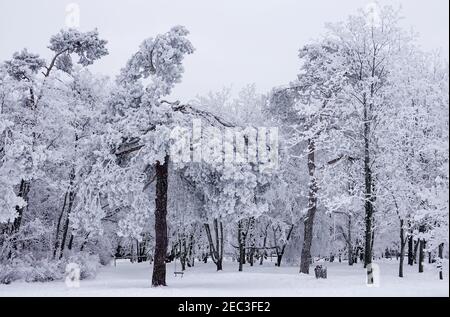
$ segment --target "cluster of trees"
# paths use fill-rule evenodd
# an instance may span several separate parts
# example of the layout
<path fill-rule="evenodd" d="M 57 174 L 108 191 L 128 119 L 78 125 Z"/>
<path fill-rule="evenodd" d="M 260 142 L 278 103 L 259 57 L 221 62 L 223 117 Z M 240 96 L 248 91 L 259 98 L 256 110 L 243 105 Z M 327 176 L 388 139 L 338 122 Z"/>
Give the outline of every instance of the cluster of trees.
<path fill-rule="evenodd" d="M 378 22 L 371 21 L 370 15 L 363 12 L 344 23 L 330 25 L 325 39 L 303 47 L 300 51 L 302 66 L 298 79 L 285 87 L 273 91 L 270 111 L 287 127 L 292 147 L 300 146 L 307 160 L 309 180 L 308 207 L 305 228 L 301 270 L 308 273 L 314 216 L 320 207 L 339 218 L 339 229 L 347 244 L 349 263 L 353 261 L 354 246 L 361 242 L 364 253 L 364 265 L 369 266 L 373 260 L 374 241 L 384 239 L 394 217 L 400 238 L 398 245 L 400 249 L 400 276 L 404 276 L 402 266 L 406 243 L 410 241 L 408 253 L 411 257 L 414 242 L 419 245 L 419 254 L 423 255 L 426 242 L 430 251 L 445 241 L 448 227 L 448 102 L 448 65 L 442 65 L 438 57 L 419 51 L 412 36 L 398 27 L 399 14 L 387 6 L 382 10 Z M 352 232 L 362 221 L 364 229 L 361 236 Z"/>
<path fill-rule="evenodd" d="M 400 260 L 399 275 L 403 277 L 403 262 L 406 254 L 410 265 L 418 262 L 421 273 L 427 252 L 430 259 L 441 258 L 448 240 L 448 65 L 438 56 L 422 52 L 415 43 L 414 36 L 399 28 L 399 13 L 386 6 L 374 24 L 363 10 L 343 23 L 330 25 L 325 38 L 300 48 L 301 68 L 297 79 L 266 94 L 259 94 L 253 85 L 245 86 L 234 99 L 229 89 L 199 97 L 188 104 L 168 101 L 173 88 L 182 78 L 184 57 L 195 52 L 185 28 L 178 26 L 161 35 L 145 39 L 114 80 L 89 73 L 88 66 L 107 54 L 106 43 L 96 30 L 84 33 L 73 29 L 63 30 L 49 40 L 52 58 L 48 61 L 24 49 L 0 65 L 0 264 L 27 257 L 32 263 L 44 258 L 57 262 L 81 252 L 98 255 L 103 264 L 115 256 L 147 257 L 153 261 L 152 286 L 165 285 L 166 263 L 177 259 L 183 269 L 210 258 L 221 271 L 225 256 L 234 257 L 241 272 L 245 264 L 261 264 L 273 254 L 279 267 L 283 260 L 300 263 L 300 272 L 308 274 L 315 256 L 344 259 L 351 265 L 361 260 L 369 272 L 374 257 L 387 255 L 386 249 L 395 249 Z M 226 155 L 211 159 L 228 139 L 219 139 L 211 130 L 225 135 L 234 130 L 244 141 L 246 158 L 265 152 L 249 141 L 257 127 L 279 128 L 277 147 L 271 143 L 266 150 L 277 153 L 276 163 L 261 169 L 261 162 L 249 160 L 226 162 Z M 180 159 L 174 148 L 178 141 L 173 132 L 181 127 L 189 128 L 197 122 L 210 129 L 202 129 L 202 159 Z M 194 135 L 189 141 L 189 149 L 197 147 Z M 266 132 L 257 134 L 258 140 L 266 140 Z M 229 142 L 233 153 L 239 145 Z"/>

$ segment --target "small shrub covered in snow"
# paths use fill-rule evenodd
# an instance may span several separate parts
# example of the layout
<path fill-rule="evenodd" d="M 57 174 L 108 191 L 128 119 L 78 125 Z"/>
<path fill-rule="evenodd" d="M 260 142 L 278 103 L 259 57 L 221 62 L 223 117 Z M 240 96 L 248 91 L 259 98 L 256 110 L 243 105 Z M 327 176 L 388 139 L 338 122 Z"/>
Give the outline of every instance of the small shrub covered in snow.
<path fill-rule="evenodd" d="M 17 270 L 18 266 L 17 263 L 13 262 L 12 263 L 8 263 L 0 265 L 0 284 L 9 284 L 12 282 L 21 278 L 21 275 L 19 270 Z"/>
<path fill-rule="evenodd" d="M 95 277 L 100 266 L 100 261 L 99 256 L 95 254 L 95 255 L 84 252 L 80 252 L 69 256 L 68 258 L 64 260 L 64 271 L 65 269 L 65 265 L 68 265 L 69 263 L 73 263 L 77 264 L 80 268 L 80 279 L 89 279 Z"/>
<path fill-rule="evenodd" d="M 25 278 L 25 282 L 45 282 L 62 279 L 63 275 L 59 267 L 58 261 L 44 259 L 33 262 L 31 262 L 31 266 L 27 269 L 27 274 Z"/>
<path fill-rule="evenodd" d="M 14 281 L 21 280 L 28 282 L 44 282 L 62 279 L 63 275 L 60 269 L 58 261 L 49 260 L 45 259 L 37 260 L 30 257 L 26 257 L 23 259 L 15 259 L 5 263 L 0 266 L 0 284 L 9 284 Z"/>
<path fill-rule="evenodd" d="M 100 261 L 98 255 L 92 255 L 86 252 L 82 252 L 70 256 L 62 260 L 35 259 L 31 256 L 25 256 L 22 258 L 18 258 L 2 262 L 0 266 L 0 284 L 9 284 L 15 281 L 36 282 L 45 282 L 57 280 L 61 280 L 65 275 L 66 266 L 70 263 L 76 263 L 80 268 L 80 279 L 87 279 L 94 278 L 100 265 Z"/>

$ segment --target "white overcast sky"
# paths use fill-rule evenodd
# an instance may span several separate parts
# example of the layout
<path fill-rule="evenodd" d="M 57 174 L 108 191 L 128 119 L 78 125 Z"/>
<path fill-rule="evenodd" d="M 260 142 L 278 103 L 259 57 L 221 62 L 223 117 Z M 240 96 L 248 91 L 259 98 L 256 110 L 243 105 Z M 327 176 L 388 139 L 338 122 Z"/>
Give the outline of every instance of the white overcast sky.
<path fill-rule="evenodd" d="M 97 27 L 102 37 L 108 40 L 109 55 L 91 67 L 92 71 L 114 76 L 140 44 L 143 39 L 168 30 L 173 25 L 184 25 L 191 31 L 190 38 L 196 49 L 195 53 L 186 59 L 183 82 L 177 86 L 172 97 L 187 101 L 199 94 L 204 94 L 211 90 L 217 90 L 224 86 L 231 86 L 235 89 L 252 82 L 262 92 L 295 79 L 299 66 L 297 51 L 303 45 L 324 33 L 324 23 L 343 20 L 349 15 L 366 6 L 369 0 L 165 0 L 81 0 L 77 1 L 45 0 L 0 0 L 0 61 L 7 59 L 16 51 L 25 47 L 49 58 L 47 47 L 49 37 L 65 26 L 67 3 L 78 3 L 80 10 L 80 30 L 86 31 Z M 412 28 L 420 34 L 419 42 L 425 50 L 441 49 L 448 60 L 449 16 L 449 0 L 380 0 L 380 4 L 402 5 L 405 27 Z"/>

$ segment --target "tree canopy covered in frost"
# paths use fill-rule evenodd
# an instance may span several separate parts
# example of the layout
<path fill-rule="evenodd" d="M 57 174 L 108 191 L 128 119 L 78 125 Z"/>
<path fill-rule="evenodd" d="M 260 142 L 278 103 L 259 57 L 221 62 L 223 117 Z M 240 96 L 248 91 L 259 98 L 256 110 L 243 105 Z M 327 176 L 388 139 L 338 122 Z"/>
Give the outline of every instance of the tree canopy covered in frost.
<path fill-rule="evenodd" d="M 210 258 L 220 271 L 225 257 L 235 258 L 239 271 L 247 264 L 263 263 L 269 256 L 277 256 L 276 265 L 300 263 L 300 272 L 307 273 L 316 257 L 344 260 L 350 265 L 360 262 L 369 267 L 377 258 L 394 255 L 400 258 L 399 275 L 403 277 L 403 259 L 407 255 L 408 265 L 418 262 L 422 272 L 426 253 L 431 260 L 443 256 L 444 247 L 448 247 L 448 195 L 449 181 L 448 158 L 448 61 L 444 64 L 441 57 L 419 50 L 413 35 L 399 28 L 399 13 L 386 6 L 375 24 L 363 10 L 343 22 L 329 25 L 325 37 L 302 46 L 298 52 L 301 63 L 297 78 L 264 94 L 258 93 L 254 85 L 247 85 L 234 95 L 229 87 L 188 102 L 170 100 L 172 89 L 182 80 L 184 59 L 195 51 L 185 27 L 175 26 L 165 33 L 145 39 L 113 80 L 91 73 L 88 66 L 108 54 L 107 43 L 96 31 L 63 30 L 50 38 L 50 61 L 24 49 L 0 64 L 0 262 L 9 274 L 14 266 L 47 265 L 55 268 L 45 280 L 62 278 L 61 265 L 75 259 L 94 269 L 96 261 L 106 265 L 114 256 L 153 260 L 153 286 L 165 285 L 165 262 L 180 260 L 183 269 Z M 22 278 L 20 274 L 8 275 L 0 270 L 0 283 Z"/>

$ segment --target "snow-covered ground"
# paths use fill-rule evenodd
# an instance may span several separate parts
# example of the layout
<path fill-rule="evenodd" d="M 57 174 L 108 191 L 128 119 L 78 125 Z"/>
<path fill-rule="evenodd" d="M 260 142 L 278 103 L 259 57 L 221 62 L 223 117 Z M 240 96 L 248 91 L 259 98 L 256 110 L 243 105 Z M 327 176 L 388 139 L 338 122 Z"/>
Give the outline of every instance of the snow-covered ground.
<path fill-rule="evenodd" d="M 365 283 L 365 271 L 360 264 L 350 267 L 344 263 L 327 263 L 328 271 L 328 280 L 315 280 L 313 273 L 309 276 L 298 274 L 298 268 L 285 266 L 280 268 L 274 267 L 274 263 L 268 262 L 261 266 L 257 265 L 253 267 L 245 266 L 245 272 L 237 272 L 237 264 L 232 262 L 226 262 L 222 272 L 216 272 L 213 264 L 196 263 L 195 267 L 187 270 L 182 278 L 173 276 L 174 264 L 168 264 L 167 287 L 150 288 L 152 266 L 147 263 L 133 264 L 127 261 L 118 261 L 117 266 L 108 266 L 101 269 L 96 279 L 81 281 L 79 288 L 68 288 L 63 281 L 44 283 L 33 283 L 17 282 L 10 285 L 0 285 L 0 296 L 136 296 L 170 296 L 191 297 L 200 296 L 263 297 L 290 296 L 288 297 L 314 296 L 449 296 L 448 262 L 445 263 L 445 276 L 443 281 L 438 280 L 438 274 L 433 264 L 425 267 L 425 272 L 421 274 L 417 273 L 417 266 L 412 267 L 406 266 L 405 279 L 397 278 L 398 262 L 394 260 L 379 263 L 380 271 L 380 287 L 367 287 Z"/>

